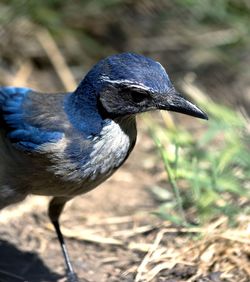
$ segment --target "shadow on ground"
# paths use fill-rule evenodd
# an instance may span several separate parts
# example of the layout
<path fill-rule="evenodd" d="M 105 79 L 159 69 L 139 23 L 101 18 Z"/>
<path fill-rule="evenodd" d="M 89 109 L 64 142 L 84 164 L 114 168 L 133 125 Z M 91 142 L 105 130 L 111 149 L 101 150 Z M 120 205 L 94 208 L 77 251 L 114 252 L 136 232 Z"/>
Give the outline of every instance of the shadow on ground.
<path fill-rule="evenodd" d="M 32 282 L 36 281 L 37 282 L 56 282 L 61 276 L 54 272 L 49 269 L 38 256 L 36 253 L 30 252 L 21 251 L 15 246 L 4 240 L 0 240 L 0 282 L 18 282 L 22 281 Z"/>

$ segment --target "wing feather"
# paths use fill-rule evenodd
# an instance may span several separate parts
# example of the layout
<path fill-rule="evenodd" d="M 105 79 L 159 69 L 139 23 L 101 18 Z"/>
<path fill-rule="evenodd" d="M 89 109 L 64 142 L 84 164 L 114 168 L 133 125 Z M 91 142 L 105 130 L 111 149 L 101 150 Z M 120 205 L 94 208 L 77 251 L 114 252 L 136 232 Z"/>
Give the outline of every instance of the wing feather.
<path fill-rule="evenodd" d="M 37 124 L 34 125 L 27 117 L 29 114 L 25 112 L 24 104 L 29 103 L 29 94 L 33 92 L 30 88 L 10 87 L 0 87 L 0 124 L 1 128 L 3 128 L 12 144 L 20 149 L 24 150 L 33 151 L 39 149 L 39 146 L 46 144 L 44 143 L 57 142 L 65 135 L 61 132 L 52 130 L 47 130 Z M 32 104 L 32 99 L 30 101 Z"/>

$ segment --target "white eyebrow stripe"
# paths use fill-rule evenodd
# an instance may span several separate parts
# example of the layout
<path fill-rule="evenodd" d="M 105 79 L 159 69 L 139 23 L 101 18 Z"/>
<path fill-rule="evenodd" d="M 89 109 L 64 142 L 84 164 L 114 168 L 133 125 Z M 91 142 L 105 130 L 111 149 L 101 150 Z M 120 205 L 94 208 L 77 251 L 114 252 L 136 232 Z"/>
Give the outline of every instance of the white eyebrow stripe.
<path fill-rule="evenodd" d="M 112 84 L 127 84 L 129 86 L 134 87 L 138 89 L 146 90 L 147 91 L 152 90 L 151 88 L 144 85 L 140 83 L 134 84 L 132 81 L 124 79 L 116 80 L 112 80 L 108 77 L 106 76 L 102 76 L 101 79 L 103 81 L 108 82 Z"/>

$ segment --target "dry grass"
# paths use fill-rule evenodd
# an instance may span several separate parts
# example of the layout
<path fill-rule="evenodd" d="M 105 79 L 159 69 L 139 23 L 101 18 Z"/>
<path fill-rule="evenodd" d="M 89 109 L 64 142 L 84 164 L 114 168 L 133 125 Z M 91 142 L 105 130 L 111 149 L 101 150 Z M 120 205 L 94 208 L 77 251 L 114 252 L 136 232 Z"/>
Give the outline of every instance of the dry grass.
<path fill-rule="evenodd" d="M 127 270 L 121 274 L 125 277 L 129 274 L 133 274 L 135 282 L 150 281 L 168 281 L 167 278 L 174 276 L 179 277 L 177 281 L 208 281 L 247 282 L 250 278 L 250 265 L 249 261 L 250 249 L 250 217 L 242 216 L 237 219 L 238 228 L 230 228 L 227 218 L 222 217 L 206 226 L 193 228 L 176 228 L 167 222 L 161 223 L 153 221 L 152 225 L 144 223 L 146 214 L 142 214 L 130 216 L 99 218 L 94 213 L 92 218 L 90 215 L 84 226 L 73 224 L 70 228 L 62 227 L 65 237 L 89 244 L 94 244 L 104 247 L 109 245 L 115 248 L 127 249 L 129 253 L 139 253 L 141 259 L 137 263 L 133 262 Z M 32 208 L 36 210 L 43 204 L 37 197 L 30 199 L 19 207 L 23 207 L 11 213 L 8 211 L 2 211 L 2 218 L 8 213 L 8 221 L 23 217 Z M 52 226 L 46 224 L 36 228 L 35 236 L 40 240 L 36 251 L 45 252 L 48 244 L 45 234 L 49 231 L 54 232 Z M 115 252 L 113 256 L 109 256 L 101 262 L 111 264 L 119 260 Z M 31 229 L 27 229 L 23 237 L 27 237 Z M 67 221 L 67 214 L 64 220 Z"/>

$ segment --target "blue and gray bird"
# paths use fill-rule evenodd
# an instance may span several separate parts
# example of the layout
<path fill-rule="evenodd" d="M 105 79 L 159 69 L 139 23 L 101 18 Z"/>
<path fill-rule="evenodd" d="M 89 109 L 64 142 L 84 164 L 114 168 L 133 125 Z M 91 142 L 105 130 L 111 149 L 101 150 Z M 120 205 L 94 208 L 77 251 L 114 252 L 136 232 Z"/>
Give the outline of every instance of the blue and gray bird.
<path fill-rule="evenodd" d="M 80 83 L 76 90 L 71 93 L 61 93 L 45 95 L 28 88 L 10 87 L 0 87 L 0 209 L 23 200 L 29 194 L 53 196 L 48 209 L 49 217 L 55 228 L 65 258 L 68 281 L 78 281 L 77 277 L 73 270 L 59 225 L 59 217 L 66 202 L 78 195 L 85 193 L 98 186 L 114 173 L 125 161 L 135 145 L 137 132 L 136 125 L 136 114 L 157 109 L 173 111 L 204 119 L 208 119 L 206 114 L 193 104 L 177 93 L 170 80 L 165 70 L 160 63 L 141 55 L 130 53 L 123 53 L 105 58 L 96 64 L 87 74 Z"/>

